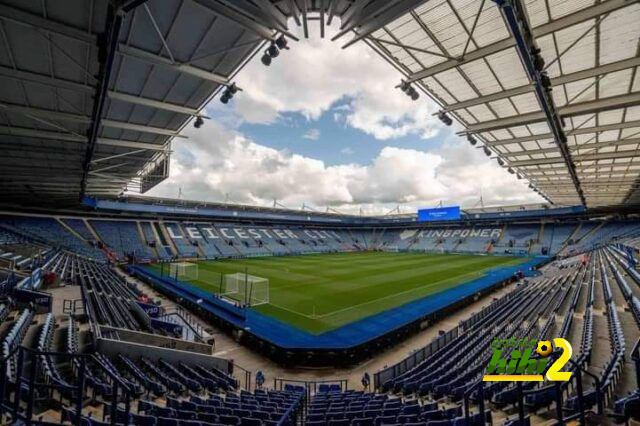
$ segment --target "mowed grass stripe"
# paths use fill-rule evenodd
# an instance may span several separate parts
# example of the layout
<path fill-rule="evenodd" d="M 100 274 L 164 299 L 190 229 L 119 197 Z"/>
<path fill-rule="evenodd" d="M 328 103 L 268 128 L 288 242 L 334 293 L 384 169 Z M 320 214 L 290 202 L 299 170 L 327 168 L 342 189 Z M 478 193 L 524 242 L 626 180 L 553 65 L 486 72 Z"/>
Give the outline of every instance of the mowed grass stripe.
<path fill-rule="evenodd" d="M 268 278 L 270 282 L 270 304 L 255 307 L 260 311 L 305 330 L 318 334 L 354 321 L 447 289 L 482 275 L 488 269 L 520 263 L 523 259 L 514 257 L 408 253 L 339 253 L 281 257 L 269 257 L 199 262 L 199 279 L 190 283 L 206 291 L 218 292 L 221 275 L 247 271 L 251 275 Z"/>
<path fill-rule="evenodd" d="M 280 306 L 288 306 L 282 300 L 297 300 L 295 311 L 308 315 L 314 314 L 328 318 L 333 312 L 344 310 L 354 305 L 353 300 L 360 300 L 359 307 L 366 305 L 366 309 L 360 308 L 361 313 L 369 315 L 383 311 L 389 308 L 439 291 L 439 287 L 451 283 L 455 284 L 478 276 L 489 266 L 495 266 L 490 259 L 476 259 L 453 259 L 449 262 L 441 262 L 437 265 L 418 266 L 400 271 L 396 270 L 391 270 L 387 273 L 369 276 L 362 270 L 363 276 L 357 276 L 337 282 L 329 282 L 322 285 L 305 288 L 304 298 L 300 297 L 298 290 L 292 291 L 288 287 L 286 294 L 279 293 Z M 341 322 L 341 317 L 358 316 L 355 312 L 337 316 L 330 323 Z M 393 293 L 389 294 L 389 282 L 393 287 Z M 441 284 L 433 287 L 434 281 Z"/>

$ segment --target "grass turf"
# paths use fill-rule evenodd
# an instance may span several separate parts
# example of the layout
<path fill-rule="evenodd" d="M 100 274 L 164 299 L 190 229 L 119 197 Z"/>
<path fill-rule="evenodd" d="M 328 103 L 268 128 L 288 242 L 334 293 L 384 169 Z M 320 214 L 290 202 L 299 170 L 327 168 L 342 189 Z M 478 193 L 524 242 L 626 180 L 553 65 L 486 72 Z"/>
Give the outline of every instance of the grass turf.
<path fill-rule="evenodd" d="M 512 257 L 444 254 L 381 253 L 365 253 L 318 254 L 299 256 L 253 258 L 234 260 L 200 261 L 198 265 L 198 280 L 184 280 L 202 289 L 216 294 L 219 290 L 221 274 L 244 272 L 269 279 L 270 304 L 255 306 L 256 310 L 314 334 L 319 334 L 420 298 L 445 290 L 483 275 L 488 269 L 521 263 L 527 259 Z M 159 271 L 159 265 L 151 267 Z"/>

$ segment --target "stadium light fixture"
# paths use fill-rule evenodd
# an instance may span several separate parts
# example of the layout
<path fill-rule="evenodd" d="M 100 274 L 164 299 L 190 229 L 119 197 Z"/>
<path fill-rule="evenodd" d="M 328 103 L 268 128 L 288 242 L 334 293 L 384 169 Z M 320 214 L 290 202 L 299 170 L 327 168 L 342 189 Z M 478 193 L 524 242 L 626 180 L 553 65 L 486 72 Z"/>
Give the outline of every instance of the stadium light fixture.
<path fill-rule="evenodd" d="M 437 115 L 438 117 L 445 125 L 450 126 L 451 126 L 452 122 L 452 119 L 443 111 L 439 111 Z"/>
<path fill-rule="evenodd" d="M 541 74 L 540 72 L 540 81 L 544 89 L 549 91 L 552 90 L 552 84 L 550 79 L 547 73 L 546 72 L 542 72 Z"/>
<path fill-rule="evenodd" d="M 475 146 L 477 143 L 477 141 L 473 135 L 469 134 L 467 135 L 467 139 L 472 146 Z"/>
<path fill-rule="evenodd" d="M 483 149 L 484 152 L 487 157 L 491 156 L 491 152 L 488 147 L 485 146 Z"/>
<path fill-rule="evenodd" d="M 509 166 L 508 171 L 510 174 L 514 174 L 516 172 L 510 167 Z"/>
<path fill-rule="evenodd" d="M 284 49 L 288 49 L 288 44 L 287 40 L 284 35 L 282 35 L 276 39 L 275 42 L 276 46 L 281 50 Z"/>
<path fill-rule="evenodd" d="M 233 97 L 235 93 L 239 90 L 235 83 L 233 83 L 227 87 L 220 98 L 220 100 L 223 104 L 227 104 Z"/>
<path fill-rule="evenodd" d="M 194 126 L 197 130 L 198 129 L 204 124 L 204 121 L 202 117 L 201 116 L 197 116 L 195 121 L 194 122 Z"/>
<path fill-rule="evenodd" d="M 544 70 L 545 62 L 544 58 L 541 55 L 541 49 L 538 47 L 536 47 L 531 50 L 531 54 L 533 58 L 533 63 L 534 67 L 537 71 L 541 72 Z"/>
<path fill-rule="evenodd" d="M 398 87 L 408 96 L 414 101 L 418 100 L 419 98 L 419 94 L 415 88 L 409 83 L 404 81 L 402 81 L 400 85 L 395 87 Z"/>
<path fill-rule="evenodd" d="M 272 42 L 268 48 L 267 47 L 266 53 L 272 58 L 276 58 L 278 55 L 279 57 L 279 50 L 275 43 L 276 42 Z"/>
<path fill-rule="evenodd" d="M 280 50 L 284 49 L 288 49 L 287 41 L 283 34 L 279 38 L 271 42 L 269 46 L 264 52 L 261 58 L 261 62 L 266 66 L 270 65 L 273 59 L 279 56 Z"/>
<path fill-rule="evenodd" d="M 501 158 L 497 158 L 497 161 L 500 166 L 504 166 L 505 163 L 504 162 Z"/>

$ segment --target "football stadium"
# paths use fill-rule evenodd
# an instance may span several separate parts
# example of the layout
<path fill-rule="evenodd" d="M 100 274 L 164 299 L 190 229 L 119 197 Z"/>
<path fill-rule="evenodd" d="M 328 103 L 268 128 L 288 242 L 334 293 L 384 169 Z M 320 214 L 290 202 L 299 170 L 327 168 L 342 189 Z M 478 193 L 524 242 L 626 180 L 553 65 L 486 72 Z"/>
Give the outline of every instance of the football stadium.
<path fill-rule="evenodd" d="M 299 426 L 640 425 L 640 1 L 631 0 L 0 0 L 0 425 Z"/>

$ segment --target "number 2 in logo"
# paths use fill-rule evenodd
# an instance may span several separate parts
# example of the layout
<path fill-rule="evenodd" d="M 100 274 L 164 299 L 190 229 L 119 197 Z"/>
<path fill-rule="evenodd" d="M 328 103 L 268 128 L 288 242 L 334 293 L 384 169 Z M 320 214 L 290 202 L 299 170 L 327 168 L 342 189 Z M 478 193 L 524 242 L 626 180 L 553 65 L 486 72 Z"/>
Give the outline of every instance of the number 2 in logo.
<path fill-rule="evenodd" d="M 556 348 L 560 347 L 563 351 L 562 355 L 550 366 L 546 373 L 546 378 L 551 381 L 569 381 L 572 373 L 568 372 L 560 371 L 572 356 L 572 348 L 569 342 L 562 338 L 554 338 L 553 341 Z"/>

